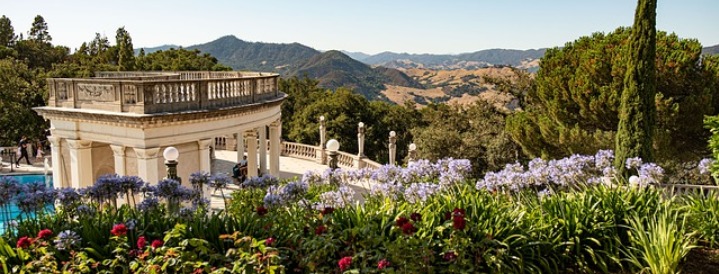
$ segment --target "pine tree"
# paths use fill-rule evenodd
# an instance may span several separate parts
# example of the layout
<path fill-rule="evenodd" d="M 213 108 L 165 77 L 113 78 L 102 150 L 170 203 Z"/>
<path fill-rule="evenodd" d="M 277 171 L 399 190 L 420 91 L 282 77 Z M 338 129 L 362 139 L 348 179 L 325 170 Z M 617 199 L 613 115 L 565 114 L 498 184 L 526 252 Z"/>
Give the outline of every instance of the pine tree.
<path fill-rule="evenodd" d="M 14 32 L 14 29 L 9 18 L 4 15 L 0 17 L 0 46 L 9 47 L 10 47 L 14 44 L 17 37 Z"/>
<path fill-rule="evenodd" d="M 624 79 L 624 88 L 622 93 L 619 114 L 619 124 L 616 136 L 615 157 L 615 166 L 621 174 L 628 174 L 625 165 L 626 158 L 641 157 L 646 163 L 654 160 L 652 147 L 656 116 L 655 96 L 656 92 L 656 12 L 657 0 L 639 0 L 635 15 L 635 19 L 630 40 L 630 57 L 627 63 L 627 69 Z"/>
<path fill-rule="evenodd" d="M 50 35 L 48 31 L 48 26 L 44 19 L 41 15 L 37 15 L 34 19 L 32 26 L 28 34 L 28 39 L 40 42 L 48 43 L 52 41 L 52 37 Z"/>
<path fill-rule="evenodd" d="M 135 62 L 134 49 L 130 35 L 123 26 L 117 30 L 116 37 L 116 45 L 118 49 L 118 62 L 119 70 L 124 71 L 130 71 L 135 69 Z"/>

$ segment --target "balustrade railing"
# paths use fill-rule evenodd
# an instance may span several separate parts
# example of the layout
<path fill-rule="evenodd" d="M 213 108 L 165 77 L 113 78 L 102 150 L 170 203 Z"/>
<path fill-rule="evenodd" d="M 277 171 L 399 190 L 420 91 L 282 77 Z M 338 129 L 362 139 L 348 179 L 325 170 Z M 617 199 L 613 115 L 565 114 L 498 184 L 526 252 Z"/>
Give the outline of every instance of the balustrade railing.
<path fill-rule="evenodd" d="M 133 72 L 100 72 L 96 78 L 48 78 L 49 101 L 47 106 L 68 108 L 87 109 L 144 114 L 212 109 L 257 103 L 270 99 L 284 96 L 278 89 L 277 83 L 279 75 L 275 74 L 232 72 L 178 72 L 156 73 L 147 72 L 143 73 Z"/>
<path fill-rule="evenodd" d="M 310 160 L 314 160 L 316 157 L 316 151 L 319 147 L 315 146 L 298 143 L 290 142 L 283 142 L 284 146 L 281 152 L 282 156 L 305 159 Z"/>
<path fill-rule="evenodd" d="M 656 187 L 663 188 L 668 194 L 675 195 L 684 195 L 695 194 L 712 195 L 719 196 L 719 186 L 699 185 L 674 184 L 657 184 Z"/>
<path fill-rule="evenodd" d="M 356 167 L 355 164 L 355 158 L 357 158 L 357 156 L 352 154 L 340 151 L 338 151 L 337 162 L 338 166 L 343 167 L 352 168 Z"/>

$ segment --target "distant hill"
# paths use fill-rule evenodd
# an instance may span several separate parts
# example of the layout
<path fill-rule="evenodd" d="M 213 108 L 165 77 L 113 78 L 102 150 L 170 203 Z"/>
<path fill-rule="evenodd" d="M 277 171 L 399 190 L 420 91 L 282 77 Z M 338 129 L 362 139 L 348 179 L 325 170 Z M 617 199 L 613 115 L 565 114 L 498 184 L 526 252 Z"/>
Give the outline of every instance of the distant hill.
<path fill-rule="evenodd" d="M 359 59 L 355 59 L 371 65 L 379 65 L 388 67 L 408 69 L 413 68 L 448 69 L 474 69 L 500 65 L 507 65 L 517 67 L 528 64 L 542 57 L 547 49 L 518 50 L 498 49 L 489 49 L 480 51 L 455 55 L 441 54 L 416 54 L 385 52 Z M 530 67 L 528 68 L 530 71 L 534 68 Z M 356 56 L 363 56 L 358 54 Z"/>
<path fill-rule="evenodd" d="M 706 47 L 702 49 L 702 54 L 711 55 L 715 55 L 719 54 L 719 45 L 713 45 L 715 46 Z"/>
<path fill-rule="evenodd" d="M 373 68 L 365 64 L 351 58 L 340 51 L 331 50 L 315 56 L 303 63 L 295 70 L 289 72 L 288 75 L 292 75 L 301 77 L 305 76 L 319 80 L 320 86 L 327 88 L 333 89 L 341 87 L 348 87 L 353 88 L 356 92 L 361 94 L 370 99 L 381 99 L 381 91 L 385 89 L 385 84 L 399 85 L 403 86 L 420 87 L 418 83 L 400 71 L 386 68 Z"/>
<path fill-rule="evenodd" d="M 342 53 L 352 58 L 353 59 L 360 61 L 362 61 L 367 58 L 371 56 L 371 55 L 365 53 L 359 52 L 351 52 L 343 50 L 341 50 Z"/>
<path fill-rule="evenodd" d="M 172 48 L 177 49 L 181 47 L 177 45 L 160 45 L 162 46 L 152 47 L 146 47 L 138 48 L 134 50 L 136 55 L 139 54 L 140 50 L 140 49 L 144 49 L 146 55 L 154 52 L 162 50 L 163 51 L 168 50 Z"/>
<path fill-rule="evenodd" d="M 222 37 L 216 40 L 203 44 L 196 45 L 188 47 L 188 49 L 197 49 L 204 53 L 208 53 L 217 58 L 220 63 L 231 67 L 236 70 L 246 70 L 276 72 L 283 73 L 289 71 L 296 70 L 299 64 L 321 53 L 314 49 L 298 43 L 287 44 L 254 42 L 248 42 L 231 35 Z"/>

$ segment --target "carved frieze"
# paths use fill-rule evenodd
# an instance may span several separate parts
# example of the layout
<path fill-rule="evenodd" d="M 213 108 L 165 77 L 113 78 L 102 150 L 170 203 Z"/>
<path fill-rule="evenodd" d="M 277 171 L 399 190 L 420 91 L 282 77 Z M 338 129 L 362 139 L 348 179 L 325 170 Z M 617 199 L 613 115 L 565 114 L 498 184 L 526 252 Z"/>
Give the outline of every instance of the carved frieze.
<path fill-rule="evenodd" d="M 87 101 L 104 102 L 111 102 L 115 101 L 114 90 L 114 86 L 109 84 L 100 84 L 82 83 L 77 84 L 77 100 Z"/>

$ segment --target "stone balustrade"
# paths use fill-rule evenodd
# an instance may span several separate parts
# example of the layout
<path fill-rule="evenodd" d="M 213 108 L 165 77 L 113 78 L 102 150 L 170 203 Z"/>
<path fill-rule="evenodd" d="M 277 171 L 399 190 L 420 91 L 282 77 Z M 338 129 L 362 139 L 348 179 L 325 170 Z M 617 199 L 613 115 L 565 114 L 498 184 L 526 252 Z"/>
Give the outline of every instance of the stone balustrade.
<path fill-rule="evenodd" d="M 355 163 L 355 159 L 357 156 L 352 154 L 340 151 L 338 151 L 337 165 L 340 167 L 353 168 L 351 167 L 358 168 L 362 166 L 356 166 Z"/>
<path fill-rule="evenodd" d="M 706 195 L 712 195 L 719 196 L 719 186 L 701 185 L 677 184 L 657 184 L 654 186 L 664 189 L 668 194 L 675 195 L 701 194 Z"/>
<path fill-rule="evenodd" d="M 56 78 L 47 79 L 49 95 L 48 106 L 55 107 L 144 114 L 166 113 L 217 109 L 259 103 L 276 98 L 280 98 L 284 95 L 278 90 L 279 75 L 266 73 L 228 72 L 101 72 L 97 73 L 99 77 L 82 79 Z"/>

